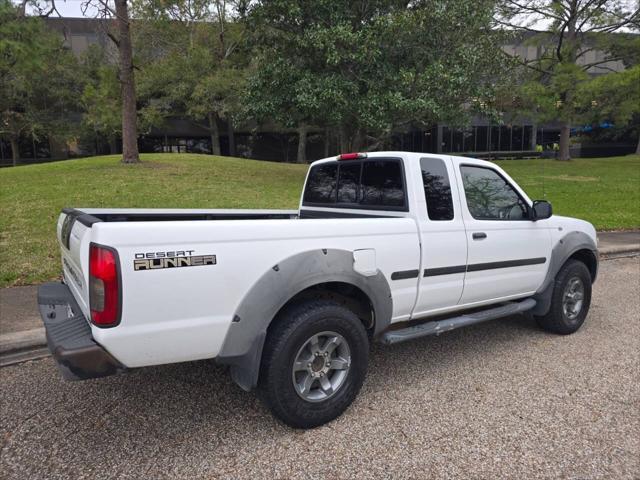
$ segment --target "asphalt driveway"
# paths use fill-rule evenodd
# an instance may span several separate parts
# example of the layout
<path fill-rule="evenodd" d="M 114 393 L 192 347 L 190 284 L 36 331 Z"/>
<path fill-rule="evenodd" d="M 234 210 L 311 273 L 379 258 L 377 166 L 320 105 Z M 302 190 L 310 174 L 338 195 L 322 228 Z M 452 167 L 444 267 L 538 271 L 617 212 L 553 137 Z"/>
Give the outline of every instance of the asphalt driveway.
<path fill-rule="evenodd" d="M 313 431 L 295 431 L 276 422 L 253 394 L 239 390 L 225 371 L 210 361 L 143 369 L 125 375 L 77 383 L 63 382 L 50 358 L 0 369 L 0 477 L 5 478 L 275 478 L 442 478 L 640 478 L 640 261 L 637 257 L 602 262 L 591 311 L 584 328 L 572 336 L 561 337 L 540 332 L 533 321 L 522 315 L 396 346 L 373 348 L 368 379 L 356 403 L 340 419 Z"/>

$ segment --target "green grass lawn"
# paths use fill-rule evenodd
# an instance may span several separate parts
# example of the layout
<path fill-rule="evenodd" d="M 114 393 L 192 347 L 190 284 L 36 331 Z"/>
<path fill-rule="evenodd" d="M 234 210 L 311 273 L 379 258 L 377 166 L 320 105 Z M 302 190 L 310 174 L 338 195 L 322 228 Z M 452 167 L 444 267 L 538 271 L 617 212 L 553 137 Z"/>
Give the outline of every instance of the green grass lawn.
<path fill-rule="evenodd" d="M 116 155 L 0 169 L 0 286 L 30 284 L 56 278 L 60 271 L 58 247 L 55 238 L 55 223 L 62 207 L 247 208 L 296 208 L 307 166 L 188 154 L 142 154 L 143 163 L 138 165 L 121 165 Z M 636 228 L 640 226 L 640 156 L 629 156 L 605 159 L 579 159 L 565 164 L 551 160 L 516 160 L 499 162 L 535 200 L 543 198 L 543 187 L 547 199 L 553 203 L 555 213 L 587 219 L 599 229 Z"/>

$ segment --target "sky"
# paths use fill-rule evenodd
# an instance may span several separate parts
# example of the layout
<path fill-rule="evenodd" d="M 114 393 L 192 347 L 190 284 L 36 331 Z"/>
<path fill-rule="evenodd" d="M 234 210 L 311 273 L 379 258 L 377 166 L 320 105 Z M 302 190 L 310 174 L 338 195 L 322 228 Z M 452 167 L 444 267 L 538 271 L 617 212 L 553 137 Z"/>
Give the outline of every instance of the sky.
<path fill-rule="evenodd" d="M 56 0 L 56 6 L 59 12 L 62 17 L 85 17 L 82 13 L 81 5 L 86 0 Z M 93 15 L 87 15 L 90 17 Z"/>
<path fill-rule="evenodd" d="M 81 5 L 87 0 L 56 0 L 56 6 L 59 12 L 62 17 L 83 17 Z M 551 23 L 547 20 L 538 20 L 535 24 L 530 26 L 539 30 L 545 30 Z M 630 8 L 635 7 L 636 0 L 626 0 L 624 3 Z M 90 9 L 85 16 L 93 17 L 95 13 L 95 9 Z M 625 28 L 621 31 L 629 31 L 629 29 Z"/>

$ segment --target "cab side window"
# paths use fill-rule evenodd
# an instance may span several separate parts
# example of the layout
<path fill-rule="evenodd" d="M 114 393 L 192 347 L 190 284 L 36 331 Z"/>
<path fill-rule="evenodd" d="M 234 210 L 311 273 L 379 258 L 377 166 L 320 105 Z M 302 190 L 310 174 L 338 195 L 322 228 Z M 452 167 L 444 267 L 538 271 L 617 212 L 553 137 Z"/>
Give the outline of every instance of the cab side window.
<path fill-rule="evenodd" d="M 523 220 L 529 218 L 529 207 L 513 187 L 497 172 L 491 168 L 462 165 L 460 169 L 468 208 L 473 218 L 480 220 Z"/>
<path fill-rule="evenodd" d="M 433 221 L 445 221 L 454 219 L 454 211 L 449 176 L 444 161 L 437 158 L 422 158 L 420 161 L 427 210 L 429 219 Z"/>

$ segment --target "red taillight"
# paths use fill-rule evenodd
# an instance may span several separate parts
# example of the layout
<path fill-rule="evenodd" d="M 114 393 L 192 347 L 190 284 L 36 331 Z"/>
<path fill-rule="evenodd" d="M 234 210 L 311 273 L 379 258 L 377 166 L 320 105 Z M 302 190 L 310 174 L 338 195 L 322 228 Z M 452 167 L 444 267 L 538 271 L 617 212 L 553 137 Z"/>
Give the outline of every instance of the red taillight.
<path fill-rule="evenodd" d="M 345 154 L 341 154 L 338 156 L 338 160 L 353 160 L 358 159 L 367 158 L 367 154 L 365 153 L 343 153 Z"/>
<path fill-rule="evenodd" d="M 91 244 L 90 249 L 89 272 L 89 293 L 91 316 L 92 321 L 95 325 L 103 327 L 114 326 L 120 321 L 120 291 L 117 253 L 112 249 L 94 244 Z"/>

